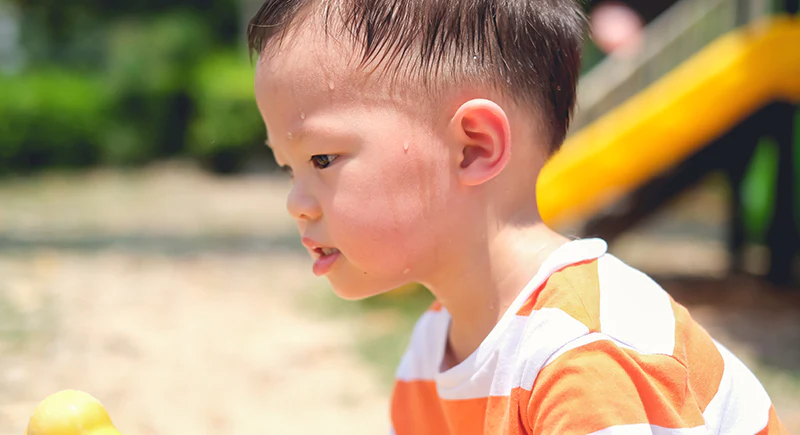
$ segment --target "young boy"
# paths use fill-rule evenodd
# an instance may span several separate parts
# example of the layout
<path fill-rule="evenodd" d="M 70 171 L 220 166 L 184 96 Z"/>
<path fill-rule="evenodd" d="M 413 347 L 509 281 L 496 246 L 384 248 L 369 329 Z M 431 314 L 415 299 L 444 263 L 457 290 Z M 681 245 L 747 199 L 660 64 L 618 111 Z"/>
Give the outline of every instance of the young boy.
<path fill-rule="evenodd" d="M 541 223 L 535 195 L 538 172 L 565 137 L 575 96 L 584 21 L 579 7 L 572 0 L 267 0 L 250 24 L 250 46 L 259 54 L 254 89 L 277 161 L 292 172 L 293 182 L 287 205 L 313 258 L 313 273 L 328 278 L 336 294 L 347 299 L 366 298 L 414 281 L 424 284 L 439 301 L 420 319 L 398 371 L 391 409 L 393 432 L 399 435 L 450 434 L 723 434 L 785 433 L 762 386 L 741 362 L 716 342 L 651 279 L 606 253 L 606 243 L 598 239 L 569 241 Z"/>

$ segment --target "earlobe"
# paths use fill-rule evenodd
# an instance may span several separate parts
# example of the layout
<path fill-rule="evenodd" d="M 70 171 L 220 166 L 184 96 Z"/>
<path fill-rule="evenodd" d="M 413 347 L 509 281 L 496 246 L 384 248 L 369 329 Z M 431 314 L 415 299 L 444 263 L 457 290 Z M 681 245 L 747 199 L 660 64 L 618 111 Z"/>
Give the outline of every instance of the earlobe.
<path fill-rule="evenodd" d="M 506 166 L 510 157 L 511 147 L 510 128 L 508 119 L 502 108 L 492 101 L 483 99 L 475 99 L 467 102 L 460 106 L 451 121 L 451 127 L 459 160 L 459 178 L 462 184 L 472 186 L 484 183 L 497 176 Z"/>

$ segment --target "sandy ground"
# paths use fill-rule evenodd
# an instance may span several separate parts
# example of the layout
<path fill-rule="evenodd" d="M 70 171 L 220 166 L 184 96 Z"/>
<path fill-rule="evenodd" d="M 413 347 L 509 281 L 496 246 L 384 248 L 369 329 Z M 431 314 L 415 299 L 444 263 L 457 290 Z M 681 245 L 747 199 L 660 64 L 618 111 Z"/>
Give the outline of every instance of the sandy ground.
<path fill-rule="evenodd" d="M 354 353 L 358 324 L 343 318 L 331 319 L 303 306 L 303 301 L 328 288 L 309 273 L 309 262 L 304 253 L 292 247 L 293 228 L 282 212 L 285 181 L 264 179 L 215 180 L 185 169 L 172 167 L 130 176 L 103 173 L 65 184 L 58 178 L 7 186 L 0 193 L 0 247 L 0 341 L 0 434 L 21 434 L 31 412 L 40 399 L 60 389 L 75 388 L 90 392 L 106 404 L 116 425 L 126 434 L 308 434 L 374 434 L 388 431 L 386 392 L 376 381 L 368 365 Z"/>
<path fill-rule="evenodd" d="M 3 352 L 0 386 L 0 434 L 20 434 L 35 403 L 50 393 L 65 388 L 77 388 L 93 393 L 105 403 L 119 429 L 128 434 L 247 434 L 252 433 L 307 434 L 324 425 L 326 433 L 371 434 L 386 428 L 385 404 L 375 398 L 383 398 L 365 364 L 349 350 L 357 336 L 354 323 L 321 319 L 297 306 L 298 293 L 325 289 L 308 280 L 306 262 L 296 257 L 260 255 L 203 255 L 186 258 L 152 258 L 114 252 L 72 256 L 44 255 L 0 260 L 0 271 L 18 306 L 35 315 L 25 325 L 25 343 Z"/>
<path fill-rule="evenodd" d="M 171 165 L 127 174 L 99 172 L 81 178 L 45 177 L 0 184 L 0 381 L 0 435 L 21 434 L 31 411 L 42 397 L 63 388 L 78 388 L 92 393 L 105 403 L 119 429 L 126 434 L 371 434 L 387 432 L 388 389 L 369 362 L 354 352 L 365 325 L 360 317 L 328 316 L 307 305 L 328 290 L 326 284 L 310 276 L 308 261 L 294 239 L 292 224 L 282 210 L 287 182 L 258 176 L 219 180 L 184 167 Z M 791 433 L 800 433 L 800 300 L 748 279 L 724 277 L 725 255 L 718 244 L 662 234 L 658 222 L 612 246 L 620 257 L 664 277 L 661 283 L 721 341 L 740 354 L 764 381 Z M 675 272 L 688 268 L 705 279 L 674 278 Z"/>

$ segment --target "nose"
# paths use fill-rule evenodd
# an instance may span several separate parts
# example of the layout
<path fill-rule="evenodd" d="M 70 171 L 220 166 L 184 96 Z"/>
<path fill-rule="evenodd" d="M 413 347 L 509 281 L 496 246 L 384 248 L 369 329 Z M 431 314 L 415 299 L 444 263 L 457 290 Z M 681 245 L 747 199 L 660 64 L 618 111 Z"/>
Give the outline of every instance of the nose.
<path fill-rule="evenodd" d="M 290 215 L 295 219 L 299 221 L 311 221 L 319 219 L 322 214 L 319 204 L 315 198 L 305 189 L 299 183 L 295 183 L 292 188 L 287 198 L 287 209 Z"/>

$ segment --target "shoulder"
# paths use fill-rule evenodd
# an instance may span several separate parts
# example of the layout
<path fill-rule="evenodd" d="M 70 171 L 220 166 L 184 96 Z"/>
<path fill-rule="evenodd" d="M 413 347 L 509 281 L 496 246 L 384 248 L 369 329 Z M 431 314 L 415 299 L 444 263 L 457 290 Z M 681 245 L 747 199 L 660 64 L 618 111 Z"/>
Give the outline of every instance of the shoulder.
<path fill-rule="evenodd" d="M 543 323 L 536 318 L 554 318 L 559 322 L 547 321 L 548 329 L 532 327 L 524 340 L 541 343 L 549 336 L 558 335 L 563 328 L 571 327 L 574 333 L 550 344 L 548 358 L 532 357 L 533 353 L 523 352 L 528 360 L 538 362 L 526 365 L 531 371 L 522 387 L 529 388 L 528 415 L 532 427 L 543 428 L 543 433 L 589 433 L 619 426 L 636 429 L 629 433 L 648 433 L 655 427 L 665 434 L 693 433 L 698 427 L 747 429 L 741 433 L 754 433 L 764 427 L 773 414 L 770 401 L 760 384 L 741 362 L 711 338 L 705 330 L 651 278 L 610 255 L 604 255 L 595 261 L 568 267 L 554 274 L 529 303 L 528 322 L 534 325 Z M 746 409 L 756 410 L 749 419 L 731 419 L 730 415 L 742 415 Z"/>
<path fill-rule="evenodd" d="M 610 254 L 606 254 L 598 258 L 570 265 L 552 274 L 524 305 L 518 314 L 525 316 L 541 316 L 542 312 L 557 310 L 571 320 L 580 323 L 587 333 L 602 333 L 630 347 L 649 353 L 672 354 L 675 345 L 676 309 L 682 317 L 683 311 L 655 281 L 645 274 L 629 266 Z"/>
<path fill-rule="evenodd" d="M 725 348 L 711 341 L 711 348 L 704 347 L 702 340 L 685 348 L 681 355 L 646 354 L 624 345 L 601 333 L 592 333 L 572 341 L 552 355 L 539 372 L 529 394 L 526 411 L 529 423 L 536 433 L 584 434 L 589 433 L 654 433 L 676 435 L 703 433 L 785 433 L 766 392 L 749 370 Z"/>
<path fill-rule="evenodd" d="M 532 387 L 527 412 L 532 427 L 542 428 L 545 433 L 592 433 L 614 427 L 634 427 L 640 424 L 648 434 L 651 427 L 687 429 L 704 426 L 704 419 L 700 407 L 687 388 L 688 371 L 678 360 L 666 355 L 644 355 L 615 341 L 601 333 L 592 333 L 570 342 L 551 357 L 540 371 Z M 678 429 L 675 434 L 684 433 Z"/>
<path fill-rule="evenodd" d="M 722 367 L 721 356 L 711 337 L 693 321 L 686 310 L 678 304 L 650 277 L 608 254 L 595 259 L 567 267 L 553 274 L 532 296 L 519 313 L 527 317 L 521 357 L 527 360 L 527 386 L 531 386 L 534 378 L 538 384 L 545 374 L 563 369 L 570 373 L 582 373 L 588 376 L 594 373 L 592 367 L 603 367 L 610 370 L 609 365 L 615 365 L 618 375 L 646 370 L 667 371 L 672 379 L 685 378 L 690 365 L 703 365 L 704 360 L 714 367 Z M 714 376 L 719 377 L 719 370 L 715 369 Z"/>

